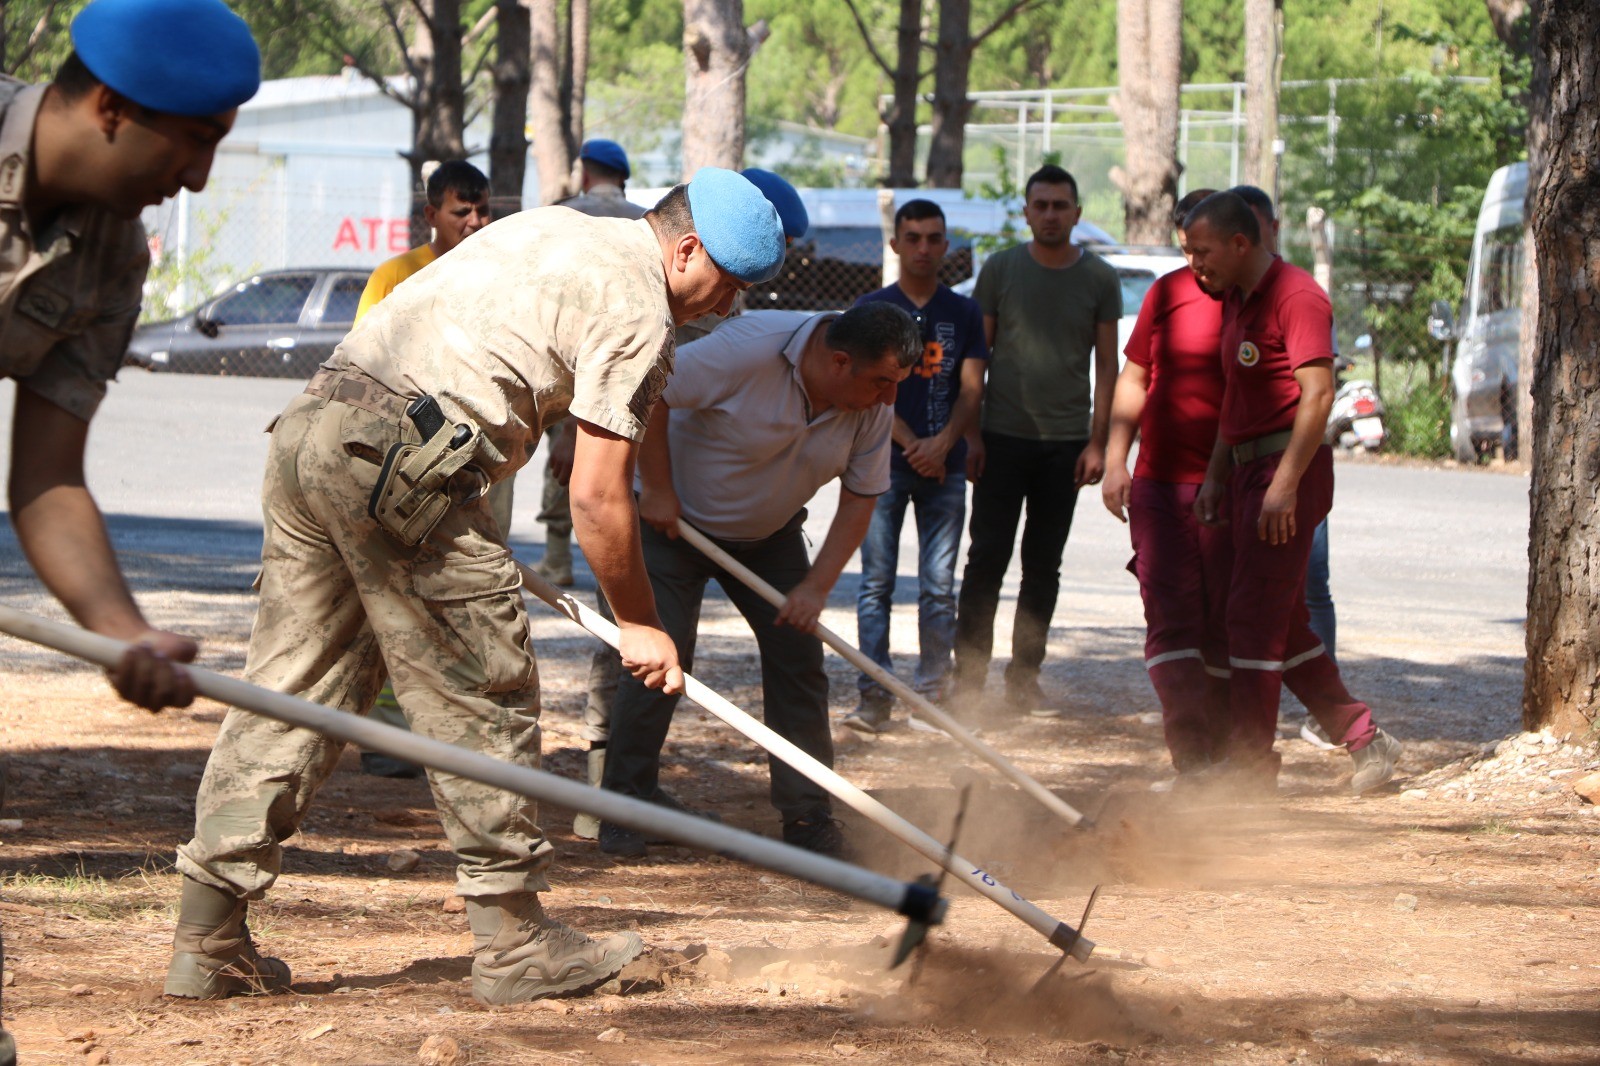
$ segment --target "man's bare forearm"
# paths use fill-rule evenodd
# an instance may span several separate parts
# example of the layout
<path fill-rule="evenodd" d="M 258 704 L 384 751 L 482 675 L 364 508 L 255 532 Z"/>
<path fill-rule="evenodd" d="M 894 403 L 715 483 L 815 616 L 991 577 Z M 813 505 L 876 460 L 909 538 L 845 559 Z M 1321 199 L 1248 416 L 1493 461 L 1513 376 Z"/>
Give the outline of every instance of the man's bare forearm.
<path fill-rule="evenodd" d="M 24 554 L 44 585 L 81 625 L 98 633 L 124 640 L 137 639 L 150 628 L 134 601 L 118 565 L 102 515 L 86 488 L 81 485 L 58 485 L 36 492 L 27 484 L 19 494 L 13 474 L 12 521 Z"/>
<path fill-rule="evenodd" d="M 1130 361 L 1116 379 L 1113 393 L 1107 447 L 1107 466 L 1126 467 L 1147 398 L 1148 386 L 1148 372 L 1143 366 Z"/>
<path fill-rule="evenodd" d="M 1332 401 L 1331 372 L 1324 370 L 1319 374 L 1313 367 L 1309 373 L 1305 370 L 1295 372 L 1302 392 L 1291 434 L 1291 439 L 1280 460 L 1273 481 L 1285 488 L 1295 488 L 1323 442 Z"/>
<path fill-rule="evenodd" d="M 1106 444 L 1109 433 L 1112 399 L 1118 370 L 1115 350 L 1116 338 L 1116 323 L 1098 323 L 1096 329 L 1096 340 L 1094 352 L 1095 372 L 1091 429 L 1091 442 L 1102 447 Z"/>
<path fill-rule="evenodd" d="M 841 488 L 839 504 L 824 540 L 818 551 L 807 578 L 815 587 L 831 590 L 851 558 L 863 541 L 869 528 L 877 497 L 859 495 Z"/>
<path fill-rule="evenodd" d="M 638 514 L 632 492 L 633 445 L 624 439 L 586 423 L 579 424 L 573 474 L 569 488 L 574 530 L 619 625 L 660 626 L 642 555 Z"/>

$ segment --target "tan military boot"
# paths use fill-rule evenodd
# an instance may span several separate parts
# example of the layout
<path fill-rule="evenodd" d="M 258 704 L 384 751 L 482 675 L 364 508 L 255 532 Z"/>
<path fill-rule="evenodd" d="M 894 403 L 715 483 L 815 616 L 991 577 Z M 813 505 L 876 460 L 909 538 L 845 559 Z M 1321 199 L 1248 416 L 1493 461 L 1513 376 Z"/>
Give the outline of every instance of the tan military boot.
<path fill-rule="evenodd" d="M 254 995 L 286 990 L 290 987 L 290 970 L 282 961 L 257 954 L 245 922 L 247 902 L 221 890 L 185 877 L 183 884 L 173 955 L 164 989 L 166 995 L 199 999 L 217 999 L 239 994 Z"/>
<path fill-rule="evenodd" d="M 592 746 L 587 754 L 587 780 L 590 787 L 599 788 L 603 780 L 605 757 L 605 746 Z M 574 816 L 573 833 L 581 839 L 592 840 L 598 839 L 600 828 L 600 820 L 594 815 L 580 812 Z"/>
<path fill-rule="evenodd" d="M 548 526 L 545 553 L 541 560 L 534 568 L 539 575 L 558 587 L 571 587 L 574 583 L 572 565 L 571 536 L 570 532 L 559 533 L 548 531 Z"/>
<path fill-rule="evenodd" d="M 478 1001 L 492 1005 L 518 1003 L 589 988 L 612 978 L 644 949 L 641 939 L 632 932 L 614 934 L 597 941 L 546 916 L 537 894 L 521 893 L 467 898 L 467 912 L 477 948 L 472 969 L 472 994 Z"/>

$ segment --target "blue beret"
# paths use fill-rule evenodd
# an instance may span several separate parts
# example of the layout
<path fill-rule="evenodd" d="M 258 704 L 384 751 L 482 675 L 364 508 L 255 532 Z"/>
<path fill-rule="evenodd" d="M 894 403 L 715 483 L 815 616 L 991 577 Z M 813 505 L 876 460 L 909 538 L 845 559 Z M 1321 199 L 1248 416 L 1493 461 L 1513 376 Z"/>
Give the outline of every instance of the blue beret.
<path fill-rule="evenodd" d="M 92 0 L 72 22 L 70 34 L 75 51 L 92 74 L 107 86 L 141 106 L 160 112 L 188 116 L 207 116 L 232 110 L 255 95 L 260 83 L 261 56 L 247 24 L 220 0 Z"/>
<path fill-rule="evenodd" d="M 777 210 L 786 237 L 797 240 L 803 237 L 809 228 L 809 218 L 808 213 L 795 187 L 785 179 L 773 172 L 758 168 L 748 168 L 741 172 L 743 176 L 757 186 Z"/>
<path fill-rule="evenodd" d="M 585 141 L 580 149 L 579 158 L 592 161 L 600 165 L 620 172 L 625 179 L 632 176 L 627 156 L 623 148 L 615 141 L 597 138 Z"/>
<path fill-rule="evenodd" d="M 687 194 L 697 234 L 713 261 L 726 272 L 751 285 L 769 280 L 781 270 L 786 253 L 783 229 L 775 208 L 756 186 L 740 174 L 722 168 L 706 167 L 698 171 L 688 185 Z"/>

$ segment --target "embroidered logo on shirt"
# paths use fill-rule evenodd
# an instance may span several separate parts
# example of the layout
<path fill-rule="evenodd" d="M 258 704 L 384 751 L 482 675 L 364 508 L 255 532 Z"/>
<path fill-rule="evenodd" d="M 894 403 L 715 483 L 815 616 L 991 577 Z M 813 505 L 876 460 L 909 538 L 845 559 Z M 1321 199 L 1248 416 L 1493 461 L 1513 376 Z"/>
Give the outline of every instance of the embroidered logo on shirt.
<path fill-rule="evenodd" d="M 1260 351 L 1254 343 L 1245 341 L 1240 344 L 1237 354 L 1237 360 L 1240 365 L 1246 367 L 1253 367 L 1260 361 Z"/>

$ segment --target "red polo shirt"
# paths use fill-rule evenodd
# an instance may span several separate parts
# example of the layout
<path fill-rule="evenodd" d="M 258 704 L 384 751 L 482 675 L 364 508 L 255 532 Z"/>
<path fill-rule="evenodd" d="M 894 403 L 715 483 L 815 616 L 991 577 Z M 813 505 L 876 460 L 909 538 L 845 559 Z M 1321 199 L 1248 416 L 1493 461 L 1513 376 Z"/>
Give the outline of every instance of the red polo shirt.
<path fill-rule="evenodd" d="M 1226 392 L 1221 415 L 1221 434 L 1226 444 L 1235 445 L 1293 427 L 1301 393 L 1293 371 L 1315 360 L 1331 360 L 1332 310 L 1327 296 L 1310 274 L 1277 258 L 1247 299 L 1234 288 L 1224 299 L 1221 335 L 1221 359 L 1226 378 Z"/>
<path fill-rule="evenodd" d="M 1125 351 L 1128 360 L 1149 370 L 1150 382 L 1140 423 L 1140 445 L 1134 475 L 1161 482 L 1198 484 L 1203 482 L 1215 442 L 1224 389 L 1224 378 L 1218 359 L 1221 325 L 1221 301 L 1200 287 L 1191 270 L 1185 268 L 1162 275 L 1146 294 Z"/>

